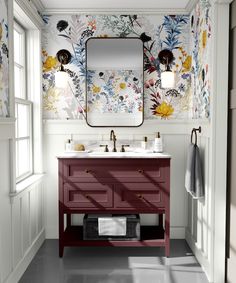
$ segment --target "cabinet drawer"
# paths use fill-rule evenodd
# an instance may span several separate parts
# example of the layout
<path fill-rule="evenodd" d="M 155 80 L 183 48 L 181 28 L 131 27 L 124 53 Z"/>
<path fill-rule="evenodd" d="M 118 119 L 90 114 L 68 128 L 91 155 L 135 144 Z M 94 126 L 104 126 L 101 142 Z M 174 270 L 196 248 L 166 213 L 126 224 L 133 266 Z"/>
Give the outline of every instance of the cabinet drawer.
<path fill-rule="evenodd" d="M 69 208 L 95 208 L 100 209 L 109 208 L 113 207 L 113 190 L 109 186 L 100 184 L 98 183 L 90 183 L 92 184 L 84 183 L 74 183 L 73 185 L 67 184 L 64 185 L 64 205 L 68 207 Z"/>
<path fill-rule="evenodd" d="M 107 159 L 109 160 L 101 159 L 92 159 L 88 160 L 69 160 L 65 161 L 64 166 L 64 174 L 65 178 L 73 182 L 95 182 L 105 180 L 109 180 L 114 183 L 119 182 L 160 182 L 165 181 L 166 177 L 166 173 L 169 167 L 167 160 L 145 159 Z"/>
<path fill-rule="evenodd" d="M 99 177 L 106 175 L 101 168 L 95 164 L 91 163 L 93 162 L 89 162 L 86 159 L 84 163 L 82 159 L 78 161 L 74 162 L 75 161 L 65 162 L 64 171 L 64 175 L 66 179 L 71 181 L 74 182 L 97 182 Z"/>
<path fill-rule="evenodd" d="M 153 166 L 139 164 L 130 166 L 132 165 L 127 166 L 125 163 L 123 166 L 109 169 L 109 173 L 112 178 L 117 181 L 122 182 L 160 182 L 164 180 L 164 172 L 162 167 L 158 166 L 153 167 Z"/>
<path fill-rule="evenodd" d="M 115 188 L 115 208 L 128 208 L 132 210 L 137 210 L 143 208 L 150 210 L 154 210 L 156 208 L 165 206 L 165 203 L 162 189 L 159 184 L 147 183 L 124 183 L 121 185 L 117 185 Z"/>

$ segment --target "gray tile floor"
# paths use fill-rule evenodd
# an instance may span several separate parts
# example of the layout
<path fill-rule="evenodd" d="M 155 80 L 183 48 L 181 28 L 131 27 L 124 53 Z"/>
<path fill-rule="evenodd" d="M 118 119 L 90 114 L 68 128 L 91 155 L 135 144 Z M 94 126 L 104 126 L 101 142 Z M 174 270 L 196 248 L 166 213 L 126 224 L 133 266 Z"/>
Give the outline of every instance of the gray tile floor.
<path fill-rule="evenodd" d="M 97 247 L 65 248 L 64 256 L 61 260 L 58 256 L 58 240 L 46 240 L 24 274 L 19 283 L 191 283 L 208 283 L 207 278 L 184 240 L 171 240 L 171 256 L 167 260 L 164 256 L 164 248 L 131 248 L 105 247 Z"/>

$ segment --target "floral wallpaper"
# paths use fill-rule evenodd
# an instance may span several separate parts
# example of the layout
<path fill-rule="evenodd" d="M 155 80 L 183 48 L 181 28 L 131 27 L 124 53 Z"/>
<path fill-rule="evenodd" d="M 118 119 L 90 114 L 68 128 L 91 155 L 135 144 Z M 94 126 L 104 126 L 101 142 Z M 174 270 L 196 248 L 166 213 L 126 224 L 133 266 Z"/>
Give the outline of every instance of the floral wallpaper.
<path fill-rule="evenodd" d="M 143 91 L 143 72 L 132 70 L 112 70 L 98 71 L 89 70 L 87 77 L 88 77 L 87 89 L 88 89 L 87 97 L 88 107 L 87 111 L 90 111 L 102 113 L 136 113 L 142 111 L 143 105 L 143 101 L 142 97 Z"/>
<path fill-rule="evenodd" d="M 0 3 L 0 117 L 8 117 L 9 115 L 9 108 L 8 81 L 9 74 L 8 71 L 8 64 L 9 66 L 8 57 L 8 32 L 7 11 L 7 0 L 1 0 Z"/>
<path fill-rule="evenodd" d="M 211 85 L 211 43 L 211 6 L 209 1 L 205 0 L 200 0 L 193 11 L 190 16 L 191 40 L 191 46 L 193 62 L 192 67 L 192 91 L 193 95 L 192 106 L 192 114 L 193 118 L 198 119 L 210 118 L 210 107 Z"/>
<path fill-rule="evenodd" d="M 191 111 L 192 91 L 191 87 L 192 69 L 192 57 L 189 49 L 190 19 L 189 15 L 173 15 L 167 16 L 155 15 L 53 15 L 44 16 L 45 26 L 43 33 L 43 84 L 44 106 L 44 118 L 49 119 L 83 119 L 83 113 L 87 110 L 85 106 L 85 77 L 86 73 L 85 66 L 85 43 L 88 38 L 93 37 L 140 37 L 144 43 L 144 111 L 146 119 L 185 119 L 190 117 Z M 113 106 L 118 111 L 135 111 L 140 110 L 139 103 L 139 99 L 140 91 L 134 88 L 141 87 L 132 82 L 132 76 L 128 79 L 125 73 L 119 75 L 120 77 L 118 86 L 111 101 L 116 102 Z M 164 67 L 158 60 L 158 53 L 164 49 L 168 49 L 172 51 L 174 55 L 174 60 L 171 68 L 176 74 L 176 88 L 165 90 L 161 88 L 160 81 L 160 74 Z M 72 55 L 72 61 L 66 67 L 69 71 L 70 79 L 70 83 L 67 88 L 62 90 L 55 87 L 55 73 L 58 67 L 58 62 L 56 58 L 56 53 L 61 49 L 68 49 Z M 89 97 L 89 102 L 97 98 L 102 99 L 108 99 L 104 94 L 104 88 L 107 88 L 107 84 L 114 84 L 114 81 L 103 81 L 98 82 L 96 78 L 96 82 L 92 88 Z M 135 96 L 136 102 L 131 106 L 122 86 L 122 82 L 131 92 L 131 97 Z M 102 110 L 98 103 L 96 107 L 100 111 L 112 111 L 107 108 Z M 109 79 L 110 74 L 106 73 L 106 77 Z M 121 82 L 126 78 L 127 81 Z"/>

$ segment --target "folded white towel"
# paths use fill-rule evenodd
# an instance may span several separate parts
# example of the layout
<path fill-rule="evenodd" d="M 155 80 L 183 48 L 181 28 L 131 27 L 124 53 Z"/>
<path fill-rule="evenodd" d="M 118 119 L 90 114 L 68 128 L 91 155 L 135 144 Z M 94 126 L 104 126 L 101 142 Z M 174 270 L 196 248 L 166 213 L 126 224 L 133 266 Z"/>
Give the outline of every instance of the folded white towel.
<path fill-rule="evenodd" d="M 98 218 L 98 232 L 99 236 L 125 236 L 126 234 L 126 217 L 101 217 L 103 218 Z"/>
<path fill-rule="evenodd" d="M 198 146 L 194 144 L 190 144 L 188 151 L 187 160 L 186 172 L 185 177 L 185 187 L 187 191 L 191 194 L 193 198 L 200 198 L 204 197 L 204 191 L 203 180 L 201 163 L 200 154 Z"/>

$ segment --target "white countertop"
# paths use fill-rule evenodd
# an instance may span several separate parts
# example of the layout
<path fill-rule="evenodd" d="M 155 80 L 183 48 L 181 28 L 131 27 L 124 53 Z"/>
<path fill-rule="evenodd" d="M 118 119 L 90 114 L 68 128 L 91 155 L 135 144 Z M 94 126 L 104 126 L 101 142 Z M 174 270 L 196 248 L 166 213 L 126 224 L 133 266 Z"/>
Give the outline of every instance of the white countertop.
<path fill-rule="evenodd" d="M 167 158 L 171 158 L 171 155 L 167 153 L 163 152 L 164 153 L 144 152 L 64 152 L 64 153 L 57 156 L 58 159 L 65 158 L 163 158 L 161 159 Z"/>

